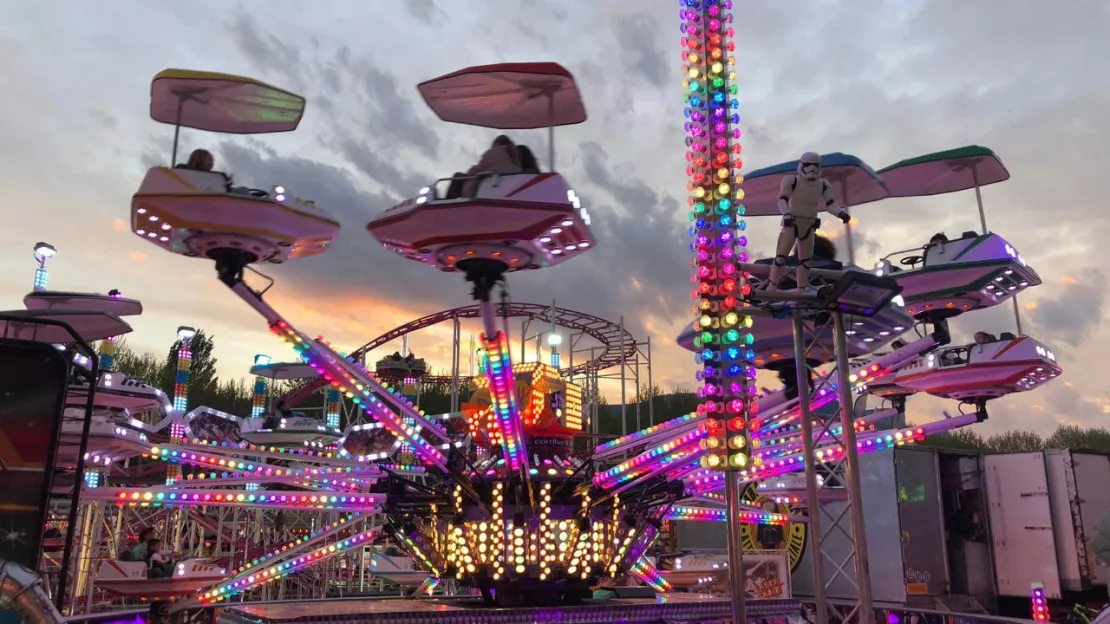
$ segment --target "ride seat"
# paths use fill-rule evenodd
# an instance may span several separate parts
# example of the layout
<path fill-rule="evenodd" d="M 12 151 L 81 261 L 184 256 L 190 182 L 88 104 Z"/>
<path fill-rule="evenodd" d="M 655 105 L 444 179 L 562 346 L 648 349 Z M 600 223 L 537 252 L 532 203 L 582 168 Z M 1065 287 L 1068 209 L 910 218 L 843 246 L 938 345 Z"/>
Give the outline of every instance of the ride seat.
<path fill-rule="evenodd" d="M 180 168 L 154 167 L 148 171 L 139 190 L 139 194 L 186 194 L 190 193 L 205 194 L 227 194 L 228 177 L 223 172 L 211 171 L 202 171 Z"/>

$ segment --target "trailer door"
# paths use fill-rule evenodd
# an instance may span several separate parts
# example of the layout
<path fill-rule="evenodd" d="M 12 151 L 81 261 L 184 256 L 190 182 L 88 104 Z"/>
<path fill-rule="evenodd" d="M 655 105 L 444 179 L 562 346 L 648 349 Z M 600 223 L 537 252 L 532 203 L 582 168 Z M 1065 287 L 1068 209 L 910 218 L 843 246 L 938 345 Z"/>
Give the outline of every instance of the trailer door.
<path fill-rule="evenodd" d="M 1095 527 L 1100 518 L 1110 510 L 1110 458 L 1101 454 L 1091 454 L 1071 451 L 1076 485 L 1076 496 L 1079 507 L 1084 538 L 1083 553 L 1087 560 L 1091 583 L 1095 585 L 1106 585 L 1108 580 L 1108 571 L 1106 563 L 1098 559 L 1091 550 L 1090 541 L 1094 534 Z"/>
<path fill-rule="evenodd" d="M 1032 583 L 1043 583 L 1047 598 L 1061 598 L 1061 593 L 1044 454 L 1036 452 L 993 455 L 984 457 L 996 579 L 1000 596 L 1029 596 Z"/>

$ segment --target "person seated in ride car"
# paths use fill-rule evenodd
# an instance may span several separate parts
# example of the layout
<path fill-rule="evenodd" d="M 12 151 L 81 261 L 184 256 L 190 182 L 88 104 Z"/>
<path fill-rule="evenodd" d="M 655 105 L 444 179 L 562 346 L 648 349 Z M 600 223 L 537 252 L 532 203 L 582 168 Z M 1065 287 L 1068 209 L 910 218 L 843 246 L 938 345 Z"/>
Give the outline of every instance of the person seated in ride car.
<path fill-rule="evenodd" d="M 131 561 L 146 561 L 149 551 L 150 542 L 156 539 L 155 534 L 155 529 L 152 527 L 146 527 L 140 532 L 138 543 L 133 546 L 131 550 Z"/>
<path fill-rule="evenodd" d="M 477 164 L 472 167 L 465 173 L 456 173 L 447 193 L 447 200 L 463 196 L 472 197 L 476 192 L 480 179 L 476 177 L 485 174 L 518 174 L 523 172 L 520 156 L 517 146 L 505 135 L 500 135 L 493 140 L 490 148 L 482 155 Z"/>
<path fill-rule="evenodd" d="M 232 183 L 231 176 L 222 172 L 214 171 L 214 156 L 207 150 L 199 148 L 192 151 L 189 158 L 185 163 L 177 164 L 176 168 L 187 169 L 197 171 L 217 173 L 224 177 L 227 193 L 232 191 L 231 185 Z"/>
<path fill-rule="evenodd" d="M 979 345 L 985 344 L 991 342 L 997 341 L 997 339 L 994 335 L 984 331 L 980 331 L 975 333 L 974 338 L 974 342 Z"/>
<path fill-rule="evenodd" d="M 523 173 L 528 174 L 539 174 L 540 171 L 537 159 L 531 150 L 527 146 L 518 144 L 517 147 L 520 159 L 520 163 Z"/>
<path fill-rule="evenodd" d="M 161 540 L 154 539 L 149 542 L 149 552 L 147 553 L 148 571 L 148 577 L 154 579 L 171 578 L 173 573 L 174 565 L 170 554 L 164 552 Z"/>

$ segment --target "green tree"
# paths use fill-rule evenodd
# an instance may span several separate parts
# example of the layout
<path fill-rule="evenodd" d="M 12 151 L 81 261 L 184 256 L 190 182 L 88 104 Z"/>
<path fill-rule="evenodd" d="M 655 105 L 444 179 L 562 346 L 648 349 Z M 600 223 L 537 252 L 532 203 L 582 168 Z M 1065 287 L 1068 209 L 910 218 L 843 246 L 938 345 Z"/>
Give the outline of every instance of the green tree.
<path fill-rule="evenodd" d="M 1034 431 L 1015 430 L 989 436 L 985 441 L 991 452 L 998 453 L 1011 453 L 1037 451 L 1043 450 L 1045 446 L 1044 440 Z"/>
<path fill-rule="evenodd" d="M 190 407 L 205 404 L 197 401 L 203 398 L 212 398 L 219 395 L 216 368 L 217 360 L 213 355 L 214 338 L 207 335 L 203 330 L 199 330 L 189 342 L 189 348 L 192 354 L 190 369 L 188 397 Z M 176 381 L 178 352 L 181 346 L 180 341 L 175 341 L 168 351 L 164 368 L 157 385 L 170 396 L 173 396 Z M 207 406 L 219 409 L 215 404 Z"/>
<path fill-rule="evenodd" d="M 1054 449 L 1075 449 L 1094 450 L 1102 452 L 1110 452 L 1110 430 L 1103 427 L 1085 429 L 1075 425 L 1061 424 L 1044 442 L 1044 447 Z"/>

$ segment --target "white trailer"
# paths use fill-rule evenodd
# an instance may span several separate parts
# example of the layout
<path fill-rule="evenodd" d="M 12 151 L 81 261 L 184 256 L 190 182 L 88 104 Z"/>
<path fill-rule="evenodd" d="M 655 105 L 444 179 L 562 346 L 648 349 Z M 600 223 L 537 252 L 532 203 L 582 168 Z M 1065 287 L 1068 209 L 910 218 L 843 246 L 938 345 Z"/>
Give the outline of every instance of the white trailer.
<path fill-rule="evenodd" d="M 996 583 L 999 596 L 1028 597 L 1032 583 L 1042 583 L 1048 599 L 1061 599 L 1067 593 L 1082 593 L 1106 587 L 1108 572 L 1105 563 L 1098 560 L 1091 551 L 1090 540 L 1096 523 L 1101 516 L 1110 511 L 1110 457 L 1104 454 L 1074 450 L 1049 450 L 1051 451 L 992 455 L 984 457 Z"/>

